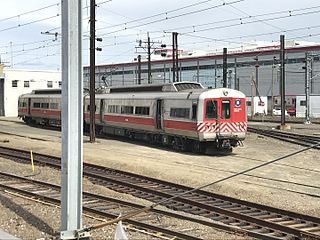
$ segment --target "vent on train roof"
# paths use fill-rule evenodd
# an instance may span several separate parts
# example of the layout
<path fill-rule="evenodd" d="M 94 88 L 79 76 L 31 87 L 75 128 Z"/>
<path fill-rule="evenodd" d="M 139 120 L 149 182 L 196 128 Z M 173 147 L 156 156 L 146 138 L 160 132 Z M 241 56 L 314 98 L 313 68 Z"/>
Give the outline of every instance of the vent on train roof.
<path fill-rule="evenodd" d="M 40 94 L 38 95 L 45 94 L 61 94 L 61 89 L 39 89 L 37 90 L 33 90 L 32 93 L 35 94 Z"/>
<path fill-rule="evenodd" d="M 136 86 L 116 87 L 108 89 L 110 93 L 131 92 L 177 92 L 185 90 L 194 89 L 203 89 L 202 85 L 200 83 L 188 82 L 179 82 L 175 83 L 170 83 L 157 85 L 153 84 Z"/>

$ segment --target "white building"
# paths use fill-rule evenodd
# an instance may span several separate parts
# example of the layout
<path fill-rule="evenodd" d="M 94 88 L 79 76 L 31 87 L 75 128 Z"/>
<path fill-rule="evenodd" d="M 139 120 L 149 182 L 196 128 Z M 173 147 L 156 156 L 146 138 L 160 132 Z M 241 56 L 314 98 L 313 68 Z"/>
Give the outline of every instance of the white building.
<path fill-rule="evenodd" d="M 259 96 L 261 97 L 256 96 L 252 98 L 250 97 L 246 97 L 246 108 L 247 116 L 258 115 L 267 115 L 268 113 L 268 101 L 266 96 Z M 253 105 L 252 103 L 253 100 Z"/>
<path fill-rule="evenodd" d="M 320 116 L 320 96 L 318 95 L 311 95 L 310 98 L 310 117 L 317 118 L 319 118 Z M 297 96 L 296 99 L 296 117 L 305 117 L 306 111 L 306 96 Z"/>
<path fill-rule="evenodd" d="M 7 69 L 0 65 L 0 116 L 13 117 L 17 116 L 18 112 L 18 97 L 23 94 L 29 93 L 33 90 L 38 89 L 61 88 L 61 72 L 57 71 L 33 70 L 29 70 Z"/>

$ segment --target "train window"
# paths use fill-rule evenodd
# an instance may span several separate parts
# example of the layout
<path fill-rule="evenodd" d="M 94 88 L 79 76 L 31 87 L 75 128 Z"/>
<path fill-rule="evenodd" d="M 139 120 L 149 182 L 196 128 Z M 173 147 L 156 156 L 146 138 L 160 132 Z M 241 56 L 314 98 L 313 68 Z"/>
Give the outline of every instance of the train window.
<path fill-rule="evenodd" d="M 171 108 L 170 111 L 170 117 L 183 118 L 189 118 L 190 114 L 190 109 L 188 108 Z"/>
<path fill-rule="evenodd" d="M 197 117 L 197 106 L 198 105 L 194 104 L 192 106 L 192 118 L 194 121 Z"/>
<path fill-rule="evenodd" d="M 90 105 L 87 105 L 87 110 L 89 113 L 90 109 Z M 96 105 L 95 107 L 95 113 L 96 111 Z"/>
<path fill-rule="evenodd" d="M 119 109 L 120 109 L 118 105 L 109 105 L 108 108 L 108 112 L 111 113 L 120 113 Z"/>
<path fill-rule="evenodd" d="M 306 101 L 304 100 L 300 100 L 300 106 L 306 106 Z"/>
<path fill-rule="evenodd" d="M 133 106 L 122 106 L 121 109 L 121 113 L 126 114 L 133 114 Z"/>
<path fill-rule="evenodd" d="M 228 100 L 223 100 L 222 103 L 222 119 L 229 119 L 230 117 L 230 101 Z"/>
<path fill-rule="evenodd" d="M 30 82 L 28 81 L 24 81 L 24 86 L 25 88 L 29 88 L 30 86 Z"/>
<path fill-rule="evenodd" d="M 40 108 L 40 103 L 36 102 L 34 102 L 33 105 L 34 108 Z"/>
<path fill-rule="evenodd" d="M 18 104 L 19 107 L 24 107 L 22 108 L 27 107 L 27 103 L 23 101 L 19 101 Z"/>
<path fill-rule="evenodd" d="M 58 109 L 58 103 L 50 103 L 50 109 Z"/>
<path fill-rule="evenodd" d="M 142 115 L 149 115 L 150 108 L 148 107 L 144 107 L 139 106 L 135 107 L 135 114 Z"/>
<path fill-rule="evenodd" d="M 49 103 L 41 103 L 41 108 L 48 109 L 49 107 Z"/>
<path fill-rule="evenodd" d="M 213 119 L 217 118 L 217 101 L 213 100 L 208 100 L 206 104 L 206 118 L 209 119 Z"/>

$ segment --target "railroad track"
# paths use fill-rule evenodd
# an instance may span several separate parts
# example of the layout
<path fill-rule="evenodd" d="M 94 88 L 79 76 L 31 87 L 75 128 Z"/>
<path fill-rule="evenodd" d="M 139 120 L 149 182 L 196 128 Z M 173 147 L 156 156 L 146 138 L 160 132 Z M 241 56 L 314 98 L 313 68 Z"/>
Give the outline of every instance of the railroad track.
<path fill-rule="evenodd" d="M 316 136 L 299 134 L 290 132 L 286 132 L 277 130 L 264 129 L 251 127 L 248 127 L 248 131 L 251 132 L 270 137 L 284 141 L 303 146 L 311 146 L 316 144 L 320 142 L 320 137 Z M 314 148 L 316 149 L 320 149 L 320 145 Z"/>
<path fill-rule="evenodd" d="M 225 230 L 242 232 L 250 236 L 262 239 L 299 239 L 303 238 L 320 239 L 320 218 L 305 215 L 237 199 L 200 190 L 197 190 L 161 204 L 169 208 L 205 217 L 220 223 L 217 227 Z M 83 168 L 84 174 L 94 182 L 119 192 L 125 193 L 154 202 L 159 202 L 192 189 L 188 187 L 135 174 L 108 168 L 85 163 Z M 0 156 L 22 161 L 29 161 L 29 152 L 0 147 Z M 60 169 L 60 158 L 39 154 L 34 154 L 34 160 L 40 163 Z"/>
<path fill-rule="evenodd" d="M 167 211 L 152 209 L 150 212 L 137 215 L 134 220 L 129 219 L 125 222 L 136 227 L 140 230 L 145 230 L 154 236 L 161 236 L 161 238 L 172 239 L 179 239 L 200 240 L 201 238 L 183 233 L 182 231 L 166 224 L 166 219 L 179 219 L 198 223 L 209 226 L 213 224 L 212 221 L 207 221 L 198 219 Z M 0 173 L 0 188 L 21 194 L 21 195 L 30 197 L 33 199 L 40 199 L 43 201 L 52 203 L 60 206 L 60 186 L 40 181 L 5 173 Z M 122 214 L 144 208 L 145 206 L 113 198 L 103 196 L 86 192 L 83 192 L 83 209 L 86 213 L 90 213 L 103 218 L 111 219 L 115 219 L 121 214 Z M 196 230 L 195 228 L 191 234 L 196 234 Z"/>

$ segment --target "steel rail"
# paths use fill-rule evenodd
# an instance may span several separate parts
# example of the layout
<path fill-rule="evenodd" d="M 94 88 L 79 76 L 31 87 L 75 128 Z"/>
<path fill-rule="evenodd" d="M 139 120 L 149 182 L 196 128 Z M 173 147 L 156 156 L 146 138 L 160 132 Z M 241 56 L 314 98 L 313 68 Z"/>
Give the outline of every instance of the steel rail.
<path fill-rule="evenodd" d="M 6 173 L 0 173 L 0 188 L 6 189 L 49 202 L 56 204 L 60 204 L 60 186 L 44 182 Z M 122 213 L 125 211 L 131 211 L 135 209 L 141 209 L 145 206 L 129 202 L 86 192 L 83 192 L 83 209 L 87 212 L 111 219 L 117 218 Z M 134 220 L 129 219 L 125 222 L 144 229 L 150 230 L 156 233 L 160 233 L 164 234 L 168 237 L 176 239 L 184 239 L 197 240 L 202 239 L 197 237 L 188 235 L 177 231 L 155 225 L 147 222 L 154 222 L 155 219 L 162 219 L 165 217 L 169 217 L 199 223 L 205 225 L 213 225 L 213 223 L 208 221 L 185 216 L 183 215 L 157 209 L 153 209 L 150 213 L 139 216 Z"/>
<path fill-rule="evenodd" d="M 267 206 L 228 197 L 208 192 L 201 190 L 197 191 L 171 201 L 165 204 L 167 207 L 193 214 L 203 216 L 230 226 L 236 226 L 240 229 L 248 232 L 249 237 L 255 234 L 261 234 L 268 239 L 275 236 L 279 237 L 279 231 L 281 232 L 280 237 L 291 235 L 298 237 L 296 238 L 308 237 L 316 239 L 320 239 L 320 219 L 316 217 L 304 215 Z M 85 163 L 84 166 L 84 175 L 88 177 L 93 181 L 119 192 L 123 192 L 155 202 L 158 202 L 175 195 L 192 189 L 192 188 L 135 174 Z M 25 158 L 24 162 L 29 160 L 29 152 L 25 151 L 19 151 L 15 149 L 6 149 L 0 148 L 0 156 L 15 158 L 18 156 L 20 159 Z M 40 154 L 34 154 L 34 160 L 60 169 L 60 159 L 46 155 Z"/>
<path fill-rule="evenodd" d="M 288 132 L 284 132 L 277 130 L 264 129 L 251 127 L 248 127 L 248 131 L 251 132 L 262 135 L 266 136 L 280 140 L 303 146 L 310 146 L 312 145 L 320 142 L 320 137 L 309 135 L 300 134 Z M 320 147 L 318 146 L 314 148 L 316 149 L 320 149 Z"/>

